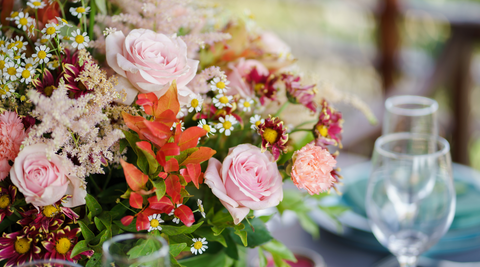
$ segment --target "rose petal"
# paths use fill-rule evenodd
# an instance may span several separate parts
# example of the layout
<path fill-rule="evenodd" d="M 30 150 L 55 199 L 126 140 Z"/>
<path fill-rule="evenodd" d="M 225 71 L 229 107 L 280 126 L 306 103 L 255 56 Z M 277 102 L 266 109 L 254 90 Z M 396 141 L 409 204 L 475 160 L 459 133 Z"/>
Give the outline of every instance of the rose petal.
<path fill-rule="evenodd" d="M 106 37 L 105 44 L 108 49 L 106 49 L 106 56 L 107 64 L 118 74 L 124 77 L 126 77 L 125 71 L 121 68 L 120 67 L 117 62 L 117 55 L 122 53 L 122 46 L 125 40 L 125 37 L 122 31 L 117 31 L 111 34 L 110 34 Z"/>

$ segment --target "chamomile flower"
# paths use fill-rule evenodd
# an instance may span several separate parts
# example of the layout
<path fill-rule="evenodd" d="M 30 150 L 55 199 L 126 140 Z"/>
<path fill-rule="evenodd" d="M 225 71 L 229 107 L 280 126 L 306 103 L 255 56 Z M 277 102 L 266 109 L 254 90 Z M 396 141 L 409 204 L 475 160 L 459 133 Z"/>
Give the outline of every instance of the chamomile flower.
<path fill-rule="evenodd" d="M 202 200 L 198 199 L 197 198 L 197 203 L 199 210 L 200 211 L 203 218 L 207 218 L 206 217 L 205 211 L 202 203 Z"/>
<path fill-rule="evenodd" d="M 258 126 L 266 121 L 263 119 L 262 119 L 260 115 L 255 115 L 251 117 L 250 116 L 251 129 L 254 130 L 258 130 Z"/>
<path fill-rule="evenodd" d="M 220 93 L 226 93 L 227 89 L 228 91 L 228 86 L 227 86 L 230 82 L 226 80 L 220 79 L 219 77 L 215 77 L 210 83 L 211 90 Z"/>
<path fill-rule="evenodd" d="M 46 7 L 46 4 L 42 1 L 44 0 L 29 0 L 27 3 L 27 5 L 35 9 L 44 9 L 42 8 Z"/>
<path fill-rule="evenodd" d="M 192 94 L 188 97 L 190 98 L 188 104 L 187 103 L 188 112 L 192 112 L 195 110 L 196 112 L 200 112 L 202 109 L 203 101 L 204 101 L 200 96 L 195 94 Z"/>
<path fill-rule="evenodd" d="M 246 99 L 241 99 L 239 102 L 239 108 L 243 110 L 245 112 L 251 112 L 251 107 L 254 103 L 254 101 L 252 99 L 248 98 Z"/>
<path fill-rule="evenodd" d="M 28 27 L 31 23 L 32 19 L 30 18 L 28 13 L 20 12 L 19 12 L 17 16 L 15 18 L 15 22 L 19 29 L 21 29 L 24 31 L 26 31 Z"/>
<path fill-rule="evenodd" d="M 5 19 L 9 21 L 14 21 L 17 16 L 19 15 L 19 11 L 13 11 L 9 14 L 11 15 Z"/>
<path fill-rule="evenodd" d="M 223 109 L 225 107 L 232 107 L 232 104 L 229 102 L 233 100 L 233 96 L 227 96 L 223 94 L 217 94 L 214 99 L 213 97 L 213 102 L 215 106 L 219 109 Z"/>
<path fill-rule="evenodd" d="M 72 32 L 72 36 L 74 41 L 72 44 L 73 47 L 79 49 L 79 50 L 84 48 L 88 47 L 88 43 L 90 40 L 85 31 L 82 35 L 80 29 L 76 29 L 78 30 Z"/>
<path fill-rule="evenodd" d="M 86 7 L 80 6 L 82 7 L 71 7 L 69 10 L 72 15 L 78 17 L 76 18 L 81 18 L 82 16 L 87 14 L 89 12 L 90 8 L 91 7 Z"/>
<path fill-rule="evenodd" d="M 207 123 L 205 119 L 201 119 L 203 120 L 200 120 L 197 126 L 201 128 L 202 128 L 207 131 L 206 137 L 207 136 L 208 138 L 211 133 L 212 135 L 215 133 L 216 133 L 216 129 L 211 124 Z"/>
<path fill-rule="evenodd" d="M 26 59 L 25 58 L 24 62 L 21 63 L 22 67 L 26 68 L 27 69 L 31 68 L 35 69 L 37 66 L 38 65 L 35 59 L 31 57 Z"/>
<path fill-rule="evenodd" d="M 46 45 L 49 41 L 50 40 L 42 36 L 41 38 L 37 39 L 36 43 L 35 41 L 35 46 L 39 46 Z"/>
<path fill-rule="evenodd" d="M 27 31 L 28 37 L 32 38 L 33 37 L 35 36 L 35 27 L 36 23 L 34 19 L 33 18 L 33 23 L 28 27 Z"/>
<path fill-rule="evenodd" d="M 51 60 L 53 61 L 49 61 L 47 64 L 48 69 L 53 70 L 54 70 L 60 67 L 60 61 L 58 60 Z"/>
<path fill-rule="evenodd" d="M 19 52 L 23 51 L 27 49 L 26 47 L 28 44 L 28 42 L 27 41 L 23 41 L 23 36 L 16 36 L 13 43 L 16 48 Z"/>
<path fill-rule="evenodd" d="M 8 61 L 10 62 L 6 62 L 3 74 L 4 81 L 9 81 L 7 80 L 14 81 L 15 81 L 20 77 L 21 73 L 21 69 L 22 69 L 18 64 L 13 61 Z"/>
<path fill-rule="evenodd" d="M 181 130 L 183 131 L 185 130 L 184 123 L 183 121 L 178 122 L 182 125 L 181 126 Z M 171 128 L 169 129 L 172 130 L 176 129 L 177 123 L 177 122 L 174 122 Z"/>
<path fill-rule="evenodd" d="M 237 122 L 236 118 L 232 115 L 227 115 L 224 117 L 220 117 L 219 119 L 220 123 L 217 123 L 216 128 L 220 130 L 218 131 L 221 133 L 225 132 L 226 137 L 227 136 L 230 136 L 232 131 L 234 130 L 234 129 L 233 125 L 237 123 Z"/>
<path fill-rule="evenodd" d="M 72 25 L 71 25 L 64 19 L 60 17 L 56 17 L 58 24 L 57 24 L 60 28 L 65 26 L 70 27 L 72 27 Z"/>
<path fill-rule="evenodd" d="M 6 64 L 9 60 L 9 58 L 4 55 L 0 55 L 0 71 L 3 71 L 5 69 L 6 65 Z"/>
<path fill-rule="evenodd" d="M 44 29 L 41 32 L 44 34 L 42 38 L 50 39 L 55 37 L 58 32 L 58 25 L 57 25 L 53 23 L 48 23 L 50 24 L 46 24 Z"/>
<path fill-rule="evenodd" d="M 36 52 L 32 57 L 40 64 L 44 63 L 48 63 L 52 55 L 48 53 L 50 50 L 51 49 L 44 45 L 40 46 L 39 48 L 39 46 L 35 47 L 36 51 Z"/>
<path fill-rule="evenodd" d="M 29 67 L 31 68 L 21 68 L 21 72 L 20 80 L 21 78 L 20 82 L 27 84 L 29 84 L 32 80 L 35 74 L 35 69 L 32 68 L 34 67 Z"/>
<path fill-rule="evenodd" d="M 0 94 L 3 99 L 4 99 L 11 96 L 14 91 L 14 89 L 12 89 L 16 87 L 17 86 L 13 83 L 3 83 L 0 79 Z"/>
<path fill-rule="evenodd" d="M 162 223 L 165 221 L 161 219 L 161 215 L 159 214 L 153 214 L 149 216 L 148 217 L 150 226 L 148 230 L 148 232 L 150 232 L 154 230 L 162 230 L 162 228 L 160 225 L 160 223 Z"/>
<path fill-rule="evenodd" d="M 206 238 L 194 238 L 191 240 L 195 243 L 192 244 L 191 250 L 192 254 L 198 255 L 197 254 L 197 253 L 201 254 L 207 250 L 208 246 L 205 246 L 209 243 L 206 240 Z"/>

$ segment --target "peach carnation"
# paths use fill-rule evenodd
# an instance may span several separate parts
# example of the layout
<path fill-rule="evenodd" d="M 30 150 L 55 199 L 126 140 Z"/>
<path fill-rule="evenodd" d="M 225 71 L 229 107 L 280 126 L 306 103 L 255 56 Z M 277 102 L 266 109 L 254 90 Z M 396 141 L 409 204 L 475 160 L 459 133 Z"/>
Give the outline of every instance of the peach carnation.
<path fill-rule="evenodd" d="M 293 164 L 291 174 L 292 182 L 300 189 L 305 188 L 311 195 L 318 194 L 327 190 L 332 187 L 336 179 L 330 174 L 336 164 L 336 160 L 332 156 L 329 151 L 313 144 L 308 144 L 301 149 L 295 152 L 293 156 Z"/>
<path fill-rule="evenodd" d="M 24 126 L 21 119 L 15 112 L 6 111 L 0 115 L 0 181 L 6 178 L 9 172 L 11 167 L 7 161 L 14 161 L 17 156 L 19 152 L 22 141 L 27 137 L 27 133 L 25 131 Z"/>

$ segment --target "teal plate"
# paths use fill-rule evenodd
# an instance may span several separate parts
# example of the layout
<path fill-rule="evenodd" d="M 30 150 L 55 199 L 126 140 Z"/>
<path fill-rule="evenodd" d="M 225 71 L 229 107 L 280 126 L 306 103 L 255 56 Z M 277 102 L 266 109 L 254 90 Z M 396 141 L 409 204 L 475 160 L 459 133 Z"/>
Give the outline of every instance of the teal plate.
<path fill-rule="evenodd" d="M 344 240 L 350 244 L 377 251 L 388 251 L 375 238 L 371 232 L 366 215 L 365 206 L 365 196 L 372 163 L 368 162 L 349 167 L 342 170 L 343 181 L 344 185 L 339 188 L 343 193 L 342 196 L 332 194 L 322 200 L 322 205 L 336 205 L 341 204 L 349 207 L 351 209 L 337 218 L 342 225 L 341 231 L 336 224 L 324 214 L 320 210 L 316 210 L 311 213 L 311 217 L 323 228 L 344 238 Z M 458 164 L 453 164 L 453 173 L 457 198 L 455 216 L 451 226 L 446 234 L 425 254 L 428 255 L 448 254 L 468 251 L 480 248 L 480 173 L 468 167 Z"/>

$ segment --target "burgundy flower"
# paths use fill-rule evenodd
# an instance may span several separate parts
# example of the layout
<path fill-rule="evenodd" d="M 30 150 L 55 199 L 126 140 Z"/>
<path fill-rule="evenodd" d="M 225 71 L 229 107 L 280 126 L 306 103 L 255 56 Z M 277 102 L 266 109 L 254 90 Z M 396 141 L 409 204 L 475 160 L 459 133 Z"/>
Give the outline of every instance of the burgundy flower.
<path fill-rule="evenodd" d="M 287 74 L 283 73 L 281 77 L 282 81 L 285 83 L 288 100 L 292 103 L 297 104 L 301 104 L 308 108 L 314 112 L 316 112 L 316 105 L 314 101 L 314 96 L 315 98 L 316 92 L 315 85 L 302 86 L 300 82 L 300 76 L 295 76 L 291 74 Z"/>
<path fill-rule="evenodd" d="M 314 131 L 315 141 L 316 145 L 324 147 L 328 145 L 333 145 L 338 146 L 342 149 L 341 140 L 342 138 L 341 133 L 343 129 L 342 126 L 343 121 L 342 114 L 329 105 L 327 101 L 323 100 L 322 104 L 322 108 L 319 117 L 319 122 L 314 126 L 313 133 Z"/>
<path fill-rule="evenodd" d="M 14 203 L 17 192 L 17 188 L 15 186 L 11 185 L 8 188 L 0 187 L 0 222 L 7 216 L 9 216 L 13 214 L 12 204 Z"/>
<path fill-rule="evenodd" d="M 55 79 L 53 75 L 48 69 L 44 69 L 42 79 L 39 78 L 32 80 L 32 84 L 33 84 L 37 91 L 48 97 L 50 97 L 55 89 L 58 87 L 58 79 Z"/>
<path fill-rule="evenodd" d="M 42 241 L 42 245 L 44 246 L 47 251 L 44 258 L 47 259 L 59 259 L 68 261 L 72 262 L 76 262 L 81 259 L 82 255 L 87 257 L 91 257 L 95 251 L 91 250 L 88 250 L 80 253 L 74 257 L 71 257 L 72 250 L 78 242 L 77 234 L 82 230 L 79 228 L 71 229 L 67 225 L 66 227 L 55 232 L 50 234 L 47 240 Z"/>
<path fill-rule="evenodd" d="M 93 88 L 90 88 L 81 81 L 78 80 L 79 75 L 84 69 L 86 62 L 81 66 L 77 63 L 76 65 L 67 63 L 62 65 L 64 70 L 60 76 L 64 78 L 66 87 L 69 91 L 69 98 L 76 99 L 80 97 L 93 91 Z"/>
<path fill-rule="evenodd" d="M 32 126 L 35 125 L 36 119 L 28 115 L 27 115 L 22 118 L 22 122 L 26 131 Z"/>
<path fill-rule="evenodd" d="M 28 228 L 25 227 L 23 230 L 7 234 L 8 233 L 3 233 L 2 237 L 0 237 L 0 260 L 8 260 L 5 266 L 8 267 L 13 266 L 20 265 L 24 263 L 36 260 L 40 258 L 41 248 L 37 246 L 36 240 L 30 236 L 28 232 Z"/>
<path fill-rule="evenodd" d="M 256 94 L 260 98 L 260 102 L 263 106 L 265 103 L 265 99 L 276 100 L 276 95 L 277 89 L 273 86 L 278 79 L 278 77 L 272 74 L 264 75 L 259 73 L 256 67 L 253 67 L 249 74 L 246 77 L 246 81 L 254 90 Z"/>
<path fill-rule="evenodd" d="M 277 160 L 281 152 L 286 153 L 286 144 L 288 140 L 288 135 L 282 121 L 278 118 L 269 116 L 265 121 L 265 122 L 258 125 L 258 133 L 262 138 L 262 142 L 261 149 L 262 147 L 262 152 L 269 148 L 270 148 L 275 160 Z"/>

